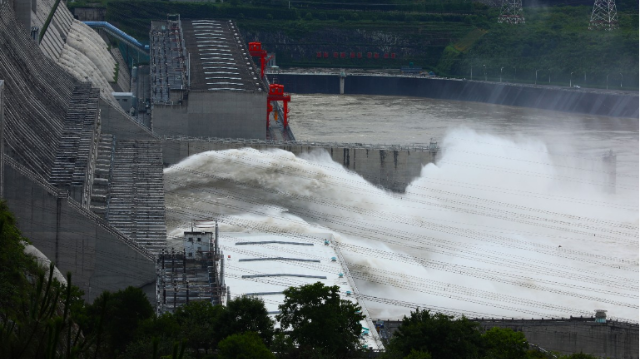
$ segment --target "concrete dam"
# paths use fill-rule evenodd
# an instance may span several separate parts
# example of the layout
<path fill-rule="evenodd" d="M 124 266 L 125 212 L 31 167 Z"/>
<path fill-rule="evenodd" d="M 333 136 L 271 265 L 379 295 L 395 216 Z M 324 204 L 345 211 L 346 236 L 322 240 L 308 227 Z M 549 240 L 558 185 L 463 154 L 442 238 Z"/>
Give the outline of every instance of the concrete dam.
<path fill-rule="evenodd" d="M 325 150 L 335 162 L 360 175 L 369 182 L 395 192 L 402 192 L 413 179 L 419 176 L 423 166 L 438 159 L 437 143 L 421 146 L 374 145 L 353 143 L 294 142 L 292 134 L 286 136 L 265 128 L 264 104 L 269 83 L 255 82 L 258 70 L 252 62 L 234 24 L 229 21 L 192 21 L 183 30 L 168 27 L 157 32 L 155 59 L 159 59 L 154 78 L 152 64 L 144 82 L 157 91 L 158 103 L 148 123 L 139 121 L 124 110 L 112 95 L 114 89 L 125 90 L 131 87 L 126 63 L 108 48 L 102 37 L 74 19 L 64 4 L 48 0 L 25 1 L 0 1 L 0 179 L 0 194 L 15 214 L 22 233 L 63 272 L 72 271 L 75 283 L 83 290 L 87 301 L 93 301 L 103 290 L 115 291 L 131 286 L 142 288 L 153 302 L 158 299 L 158 257 L 167 247 L 166 213 L 163 169 L 197 153 L 250 147 L 258 150 L 281 149 L 297 154 Z M 420 96 L 471 101 L 619 116 L 638 116 L 637 96 L 617 95 L 606 96 L 571 90 L 532 90 L 528 87 L 434 79 L 347 76 L 344 80 L 344 93 Z M 602 356 L 638 357 L 631 340 L 637 339 L 637 325 L 616 323 L 599 324 L 534 320 L 515 322 L 492 320 L 482 326 L 509 326 L 526 334 L 539 346 L 564 352 L 582 350 Z M 318 81 L 307 81 L 308 75 L 279 74 L 277 79 L 291 92 L 340 93 L 340 76 L 314 75 Z M 238 47 L 224 55 L 202 41 L 200 31 L 219 30 L 227 35 L 219 44 Z M 165 48 L 175 53 L 176 67 L 162 67 L 160 63 L 170 53 L 160 49 L 173 39 L 186 42 L 182 48 Z M 229 80 L 206 72 L 221 71 L 215 61 L 230 62 L 221 66 L 239 68 L 238 80 Z M 220 78 L 191 81 L 184 58 L 193 58 L 193 73 Z M 33 26 L 45 32 L 34 37 L 29 31 Z M 120 66 L 121 77 L 113 79 L 115 66 Z M 180 114 L 183 123 L 171 122 L 174 114 Z M 162 79 L 167 74 L 175 76 L 169 84 Z M 219 121 L 214 124 L 206 122 L 209 116 Z M 215 102 L 225 102 L 225 106 L 210 106 Z M 229 129 L 237 119 L 239 128 Z M 204 59 L 208 56 L 226 59 Z M 250 107 L 241 108 L 247 100 Z"/>
<path fill-rule="evenodd" d="M 67 72 L 30 37 L 27 28 L 18 23 L 11 3 L 3 2 L 0 7 L 0 77 L 3 81 L 2 127 L 3 147 L 2 195 L 15 215 L 21 232 L 63 272 L 70 271 L 74 276 L 74 283 L 84 291 L 87 300 L 91 301 L 104 290 L 114 291 L 129 286 L 141 287 L 152 297 L 155 291 L 155 275 L 154 252 L 165 246 L 166 236 L 162 174 L 161 143 L 150 131 L 134 121 L 109 99 L 111 94 L 87 81 L 81 81 Z M 60 36 L 71 31 L 71 26 L 63 27 L 67 8 L 59 5 L 48 30 Z"/>
<path fill-rule="evenodd" d="M 605 92 L 577 89 L 462 80 L 403 76 L 389 76 L 324 74 L 277 73 L 269 75 L 271 79 L 275 78 L 291 92 L 303 94 L 319 93 L 325 94 L 374 95 L 407 96 L 462 101 L 471 101 L 502 105 L 616 117 L 638 118 L 639 112 L 638 94 Z"/>

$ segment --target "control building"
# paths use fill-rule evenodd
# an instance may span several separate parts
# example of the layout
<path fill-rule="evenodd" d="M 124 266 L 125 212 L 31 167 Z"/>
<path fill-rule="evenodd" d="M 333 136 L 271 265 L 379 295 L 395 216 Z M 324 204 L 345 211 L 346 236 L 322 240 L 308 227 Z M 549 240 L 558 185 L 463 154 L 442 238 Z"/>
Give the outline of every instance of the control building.
<path fill-rule="evenodd" d="M 173 249 L 169 251 L 162 250 L 157 260 L 157 280 L 156 284 L 157 306 L 157 313 L 173 312 L 179 307 L 193 301 L 207 301 L 215 305 L 226 304 L 228 290 L 224 278 L 224 254 L 218 244 L 218 232 L 216 227 L 215 233 L 200 231 L 184 232 L 184 249 L 177 251 Z"/>
<path fill-rule="evenodd" d="M 181 21 L 178 15 L 169 15 L 167 21 L 152 22 L 150 35 L 151 45 L 150 65 L 151 79 L 152 127 L 157 134 L 169 136 L 181 136 L 262 139 L 266 139 L 265 112 L 267 97 L 266 87 L 253 63 L 236 26 L 229 20 L 197 20 Z"/>

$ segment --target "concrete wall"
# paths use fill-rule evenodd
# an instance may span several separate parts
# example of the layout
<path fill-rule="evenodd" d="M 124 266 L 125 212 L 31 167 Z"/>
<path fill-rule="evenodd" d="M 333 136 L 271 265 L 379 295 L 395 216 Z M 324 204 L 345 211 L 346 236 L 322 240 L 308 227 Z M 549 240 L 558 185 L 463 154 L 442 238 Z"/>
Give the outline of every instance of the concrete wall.
<path fill-rule="evenodd" d="M 5 124 L 4 119 L 4 80 L 0 80 L 0 198 L 3 198 L 4 194 L 4 128 Z"/>
<path fill-rule="evenodd" d="M 424 165 L 435 161 L 435 155 L 427 149 L 417 148 L 394 148 L 384 149 L 372 147 L 368 148 L 359 144 L 317 144 L 313 145 L 301 143 L 296 144 L 284 143 L 250 142 L 199 139 L 179 140 L 165 139 L 163 145 L 163 162 L 165 166 L 170 166 L 193 154 L 215 150 L 223 150 L 250 147 L 257 149 L 281 148 L 297 155 L 317 149 L 322 149 L 330 153 L 333 160 L 341 164 L 346 168 L 355 172 L 370 182 L 396 192 L 403 192 L 411 181 L 420 175 L 421 170 Z"/>
<path fill-rule="evenodd" d="M 202 92 L 191 91 L 182 105 L 167 106 L 163 105 L 154 105 L 152 112 L 152 124 L 154 132 L 160 135 L 172 136 L 177 135 L 207 137 L 219 137 L 257 139 L 266 139 L 266 92 L 246 92 L 234 91 L 214 92 L 210 91 Z"/>
<path fill-rule="evenodd" d="M 503 319 L 470 319 L 479 323 L 483 332 L 494 327 L 507 328 L 523 332 L 529 343 L 534 344 L 548 351 L 556 351 L 562 354 L 569 354 L 581 352 L 593 355 L 600 358 L 638 358 L 639 354 L 638 349 L 639 332 L 638 324 L 622 323 L 610 321 L 606 323 L 596 323 L 593 318 L 589 319 L 577 318 L 567 319 L 533 319 L 529 320 L 517 319 L 513 320 Z M 402 321 L 384 321 L 384 336 L 391 336 L 400 325 Z"/>
<path fill-rule="evenodd" d="M 524 107 L 607 116 L 637 118 L 639 114 L 638 94 L 606 92 L 598 92 L 593 90 L 541 87 L 501 83 L 409 77 L 373 76 L 347 76 L 345 80 L 344 93 L 355 95 L 381 95 L 408 96 L 465 101 L 472 101 L 503 105 Z M 277 82 L 285 85 L 285 90 L 292 93 L 311 93 L 340 94 L 339 75 L 276 74 Z"/>
<path fill-rule="evenodd" d="M 122 110 L 105 101 L 101 97 L 100 101 L 101 121 L 101 128 L 103 133 L 107 133 L 116 136 L 117 139 L 122 140 L 136 139 L 143 140 L 156 140 L 157 136 L 153 134 L 150 130 L 141 124 L 135 121 Z"/>
<path fill-rule="evenodd" d="M 15 163 L 7 161 L 5 165 L 5 197 L 10 209 L 15 215 L 23 235 L 27 238 L 64 273 L 71 271 L 73 276 L 72 281 L 85 292 L 85 299 L 90 302 L 104 290 L 115 291 L 131 286 L 143 288 L 151 300 L 155 298 L 155 277 L 155 264 L 149 253 L 135 247 L 134 243 L 127 239 L 95 215 L 83 209 L 65 193 L 60 192 Z"/>
<path fill-rule="evenodd" d="M 30 32 L 31 28 L 32 0 L 14 0 L 14 11 L 16 16 L 16 20 L 22 25 L 27 32 Z"/>

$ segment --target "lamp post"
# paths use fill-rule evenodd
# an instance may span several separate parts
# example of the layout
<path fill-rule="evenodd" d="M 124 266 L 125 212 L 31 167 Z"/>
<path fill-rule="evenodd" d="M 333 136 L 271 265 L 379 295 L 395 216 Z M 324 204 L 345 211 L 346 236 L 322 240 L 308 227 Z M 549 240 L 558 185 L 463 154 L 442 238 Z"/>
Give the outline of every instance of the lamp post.
<path fill-rule="evenodd" d="M 548 78 L 549 76 L 548 81 L 550 85 L 550 79 L 551 69 L 549 69 L 548 72 Z"/>
<path fill-rule="evenodd" d="M 485 81 L 487 81 L 486 70 L 486 65 L 483 64 L 484 73 Z"/>
<path fill-rule="evenodd" d="M 570 89 L 572 86 L 572 76 L 573 72 L 571 72 L 570 77 Z"/>
<path fill-rule="evenodd" d="M 539 69 L 537 69 L 536 72 L 535 81 L 534 85 L 537 85 L 538 73 Z"/>
<path fill-rule="evenodd" d="M 471 79 L 469 80 L 473 80 L 473 68 L 471 64 Z"/>
<path fill-rule="evenodd" d="M 502 82 L 502 76 L 503 68 L 505 67 L 501 67 L 500 72 L 501 70 L 500 75 L 500 82 Z"/>
<path fill-rule="evenodd" d="M 517 69 L 514 65 L 513 69 L 514 67 L 514 83 L 517 77 Z"/>
<path fill-rule="evenodd" d="M 620 74 L 621 78 L 620 86 L 621 90 L 623 86 L 623 76 L 621 72 Z"/>

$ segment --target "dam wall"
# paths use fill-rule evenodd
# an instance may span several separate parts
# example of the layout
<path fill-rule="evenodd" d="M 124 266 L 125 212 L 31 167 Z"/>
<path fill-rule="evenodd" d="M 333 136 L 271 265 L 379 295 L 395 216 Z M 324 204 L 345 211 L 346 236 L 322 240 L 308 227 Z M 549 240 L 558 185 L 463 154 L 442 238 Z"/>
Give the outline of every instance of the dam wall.
<path fill-rule="evenodd" d="M 344 78 L 344 95 L 380 95 L 420 97 L 461 101 L 470 101 L 501 105 L 541 109 L 603 116 L 637 118 L 639 114 L 638 94 L 606 92 L 599 92 L 590 90 L 527 85 L 448 79 L 396 76 L 348 75 Z M 278 83 L 283 84 L 288 92 L 303 94 L 317 93 L 328 94 L 340 94 L 340 76 L 328 74 L 269 74 L 269 80 L 276 78 Z"/>
<path fill-rule="evenodd" d="M 150 131 L 113 107 L 101 96 L 102 90 L 90 82 L 77 80 L 53 59 L 49 58 L 16 20 L 13 10 L 7 3 L 0 3 L 0 79 L 3 86 L 2 93 L 0 131 L 3 146 L 1 191 L 10 209 L 16 216 L 19 228 L 32 244 L 54 262 L 62 272 L 72 271 L 74 281 L 85 293 L 85 298 L 90 301 L 104 290 L 115 291 L 128 286 L 143 288 L 153 302 L 155 298 L 155 269 L 154 252 L 166 245 L 162 156 L 160 143 Z"/>
<path fill-rule="evenodd" d="M 605 323 L 597 323 L 594 318 L 581 318 L 571 317 L 560 319 L 471 319 L 471 321 L 478 322 L 482 331 L 486 331 L 494 327 L 511 329 L 515 331 L 523 332 L 528 342 L 548 351 L 556 351 L 564 355 L 581 352 L 592 355 L 598 358 L 638 358 L 639 354 L 638 340 L 639 336 L 639 329 L 638 324 L 619 322 L 609 320 Z M 402 321 L 376 321 L 384 326 L 381 332 L 383 338 L 390 338 L 402 323 Z"/>
<path fill-rule="evenodd" d="M 85 293 L 85 299 L 91 303 L 103 290 L 116 291 L 131 286 L 142 288 L 151 300 L 155 298 L 155 263 L 153 255 L 147 250 L 128 238 L 96 215 L 85 209 L 66 192 L 49 185 L 45 180 L 10 158 L 4 157 L 4 197 L 10 209 L 16 217 L 18 226 L 24 236 L 46 256 L 64 273 L 70 271 L 73 276 L 73 283 L 81 288 Z"/>
<path fill-rule="evenodd" d="M 297 155 L 314 151 L 325 151 L 330 154 L 333 160 L 348 169 L 358 174 L 371 183 L 395 192 L 404 192 L 408 184 L 414 179 L 419 177 L 423 166 L 429 163 L 433 163 L 437 154 L 434 148 L 424 147 L 390 146 L 358 144 L 263 141 L 240 139 L 171 137 L 165 137 L 163 141 L 163 166 L 171 166 L 192 155 L 208 151 L 216 151 L 249 147 L 259 150 L 264 150 L 277 148 L 285 150 Z"/>

